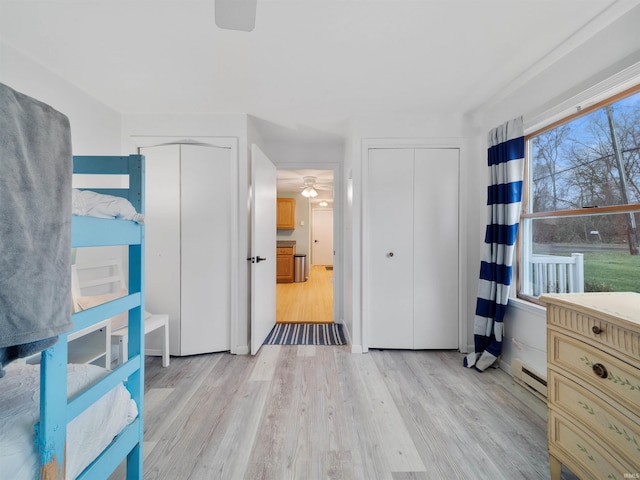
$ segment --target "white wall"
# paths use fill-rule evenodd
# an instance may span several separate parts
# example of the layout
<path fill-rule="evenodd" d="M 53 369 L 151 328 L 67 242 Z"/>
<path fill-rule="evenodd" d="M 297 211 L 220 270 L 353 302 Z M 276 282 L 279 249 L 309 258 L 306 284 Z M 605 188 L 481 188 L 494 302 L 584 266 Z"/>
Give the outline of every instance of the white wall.
<path fill-rule="evenodd" d="M 122 152 L 120 143 L 121 115 L 76 87 L 71 82 L 48 70 L 5 43 L 0 42 L 0 81 L 18 91 L 50 105 L 57 110 L 68 116 L 71 126 L 73 155 L 118 155 L 132 152 Z"/>
<path fill-rule="evenodd" d="M 612 77 L 627 71 L 640 61 L 640 37 L 638 27 L 640 23 L 640 5 L 614 23 L 606 26 L 602 30 L 567 53 L 562 57 L 527 78 L 510 87 L 491 103 L 466 118 L 465 131 L 471 151 L 468 175 L 473 178 L 486 178 L 486 135 L 489 130 L 510 119 L 524 114 L 525 128 L 529 131 L 546 119 L 559 113 L 552 108 L 563 103 L 566 108 L 574 111 L 578 103 L 571 104 L 583 91 L 594 95 L 613 84 L 606 81 Z M 546 372 L 546 339 L 545 308 L 514 299 L 510 304 L 505 320 L 505 336 L 503 344 L 502 367 L 509 372 L 509 364 L 512 358 L 520 358 L 541 372 Z M 478 185 L 470 185 L 466 206 L 469 222 L 469 246 L 468 269 L 470 273 L 468 302 L 469 340 L 472 344 L 473 322 L 481 243 L 484 236 L 484 224 L 479 220 L 485 220 L 485 190 Z M 640 82 L 639 76 L 634 83 Z"/>
<path fill-rule="evenodd" d="M 332 164 L 342 164 L 344 152 L 344 143 L 302 143 L 275 141 L 267 141 L 265 145 L 265 152 L 278 168 L 285 168 L 289 165 L 296 164 L 306 165 L 310 168 L 322 169 L 322 167 L 315 167 L 312 165 L 327 165 L 327 169 L 331 169 Z"/>
<path fill-rule="evenodd" d="M 343 169 L 344 182 L 340 190 L 344 199 L 342 221 L 337 223 L 334 217 L 334 223 L 342 230 L 343 236 L 341 243 L 336 241 L 335 247 L 342 250 L 343 297 L 342 316 L 342 322 L 344 326 L 344 332 L 351 347 L 351 351 L 355 353 L 362 353 L 361 326 L 361 313 L 359 297 L 359 290 L 355 290 L 356 280 L 354 273 L 355 260 L 354 253 L 355 241 L 354 223 L 361 217 L 356 214 L 359 203 L 354 201 L 353 169 L 355 161 L 353 150 L 352 129 L 350 125 L 348 139 L 350 139 L 345 146 Z M 358 318 L 358 322 L 354 323 L 354 318 Z M 355 338 L 358 342 L 354 348 Z"/>
<path fill-rule="evenodd" d="M 121 115 L 76 87 L 71 82 L 48 70 L 13 48 L 0 41 L 0 81 L 18 91 L 45 103 L 66 115 L 70 119 L 72 143 L 72 151 L 74 155 L 120 155 L 128 152 L 121 152 Z M 107 249 L 93 248 L 77 250 L 76 259 L 77 263 L 92 263 L 100 259 L 123 257 L 125 250 L 119 246 Z"/>

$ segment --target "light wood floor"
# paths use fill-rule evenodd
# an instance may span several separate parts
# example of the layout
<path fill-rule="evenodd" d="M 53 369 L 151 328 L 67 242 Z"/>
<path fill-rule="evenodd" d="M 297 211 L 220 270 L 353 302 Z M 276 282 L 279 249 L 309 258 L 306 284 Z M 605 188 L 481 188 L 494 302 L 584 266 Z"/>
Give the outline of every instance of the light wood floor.
<path fill-rule="evenodd" d="M 293 283 L 276 283 L 276 323 L 333 323 L 333 270 L 327 270 L 326 267 L 313 265 L 310 269 L 309 279 L 305 282 Z"/>
<path fill-rule="evenodd" d="M 352 354 L 344 347 L 284 346 L 263 346 L 257 356 L 234 356 L 226 353 L 173 358 L 169 368 L 161 368 L 161 358 L 146 357 L 145 433 L 145 479 L 304 480 L 339 479 L 347 480 L 548 479 L 546 404 L 516 384 L 505 372 L 491 369 L 482 373 L 462 368 L 462 355 L 455 352 L 423 351 L 372 351 L 367 354 Z M 577 478 L 564 469 L 564 479 Z"/>

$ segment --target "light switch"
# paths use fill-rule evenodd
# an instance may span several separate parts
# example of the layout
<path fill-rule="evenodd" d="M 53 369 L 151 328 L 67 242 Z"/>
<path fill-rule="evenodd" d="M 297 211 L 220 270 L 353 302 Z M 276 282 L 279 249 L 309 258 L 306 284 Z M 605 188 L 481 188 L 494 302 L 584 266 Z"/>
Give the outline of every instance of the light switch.
<path fill-rule="evenodd" d="M 300 226 L 304 226 L 305 222 L 304 224 L 304 220 L 301 220 L 300 222 Z"/>

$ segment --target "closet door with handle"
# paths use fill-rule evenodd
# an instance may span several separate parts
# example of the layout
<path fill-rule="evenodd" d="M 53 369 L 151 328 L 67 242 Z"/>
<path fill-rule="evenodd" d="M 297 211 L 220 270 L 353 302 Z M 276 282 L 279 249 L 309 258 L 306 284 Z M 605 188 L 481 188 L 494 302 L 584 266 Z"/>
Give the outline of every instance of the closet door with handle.
<path fill-rule="evenodd" d="M 367 209 L 368 231 L 367 239 L 368 263 L 368 307 L 369 348 L 388 348 L 409 349 L 413 348 L 413 175 L 414 150 L 410 149 L 375 149 L 370 151 L 368 169 L 368 202 Z"/>

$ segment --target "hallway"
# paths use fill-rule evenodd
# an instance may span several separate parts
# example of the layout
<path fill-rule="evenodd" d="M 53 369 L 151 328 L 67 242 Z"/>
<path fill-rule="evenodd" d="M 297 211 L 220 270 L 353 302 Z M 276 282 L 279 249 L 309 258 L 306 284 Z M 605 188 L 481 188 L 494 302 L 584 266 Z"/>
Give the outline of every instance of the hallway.
<path fill-rule="evenodd" d="M 312 265 L 310 269 L 309 278 L 306 282 L 296 283 L 278 283 L 276 287 L 276 319 L 277 323 L 333 323 L 333 270 L 329 270 L 324 266 Z"/>

